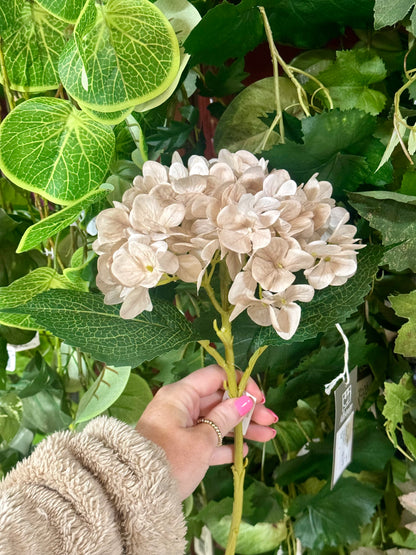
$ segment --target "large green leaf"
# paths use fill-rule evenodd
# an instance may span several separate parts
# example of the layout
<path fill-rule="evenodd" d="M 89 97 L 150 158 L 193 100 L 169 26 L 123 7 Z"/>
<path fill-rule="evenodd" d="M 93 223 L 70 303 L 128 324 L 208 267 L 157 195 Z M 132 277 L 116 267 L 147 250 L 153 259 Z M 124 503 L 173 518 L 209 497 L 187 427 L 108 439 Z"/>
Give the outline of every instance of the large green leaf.
<path fill-rule="evenodd" d="M 120 396 L 125 388 L 130 376 L 131 367 L 114 367 L 105 366 L 95 381 L 85 393 L 81 399 L 78 408 L 75 420 L 76 424 L 87 421 L 99 415 L 108 409 Z"/>
<path fill-rule="evenodd" d="M 4 31 L 2 36 L 4 57 L 5 57 L 7 73 L 12 89 L 24 92 L 38 92 L 57 88 L 59 84 L 58 66 L 59 56 L 66 43 L 68 28 L 68 24 L 52 16 L 35 2 L 25 2 L 15 23 Z"/>
<path fill-rule="evenodd" d="M 85 3 L 85 0 L 36 0 L 45 10 L 68 23 L 74 23 L 76 22 Z"/>
<path fill-rule="evenodd" d="M 385 426 L 390 434 L 394 434 L 398 424 L 403 423 L 404 413 L 405 409 L 407 409 L 407 401 L 414 395 L 415 391 L 410 374 L 404 374 L 397 385 L 396 383 L 385 382 L 384 386 L 385 390 L 385 398 L 386 402 L 383 408 L 383 415 L 386 419 Z"/>
<path fill-rule="evenodd" d="M 372 282 L 377 271 L 382 254 L 382 248 L 368 245 L 365 249 L 358 254 L 358 268 L 356 274 L 352 277 L 343 286 L 330 286 L 323 290 L 315 292 L 314 298 L 308 304 L 302 304 L 302 315 L 298 329 L 291 339 L 285 341 L 277 335 L 271 327 L 262 327 L 254 340 L 255 348 L 264 345 L 278 345 L 283 343 L 304 341 L 315 337 L 321 332 L 328 330 L 337 323 L 342 323 L 356 310 L 370 290 Z"/>
<path fill-rule="evenodd" d="M 131 373 L 128 381 L 122 393 L 118 398 L 111 406 L 108 411 L 110 415 L 130 425 L 135 425 L 148 404 L 153 398 L 152 392 L 149 386 L 145 380 L 136 374 Z"/>
<path fill-rule="evenodd" d="M 316 76 L 328 89 L 335 107 L 343 109 L 357 108 L 374 115 L 381 112 L 386 101 L 386 96 L 381 92 L 368 86 L 384 80 L 386 76 L 386 69 L 382 59 L 378 56 L 366 49 L 357 49 L 353 50 L 338 51 L 336 55 L 336 61 L 329 67 Z M 326 97 L 321 92 L 320 99 L 325 102 Z"/>
<path fill-rule="evenodd" d="M 60 231 L 68 226 L 72 223 L 79 217 L 80 213 L 91 205 L 104 197 L 108 193 L 108 189 L 101 188 L 100 190 L 93 191 L 78 201 L 38 222 L 27 229 L 23 235 L 19 244 L 16 252 L 24 252 L 35 247 L 48 238 L 54 236 Z"/>
<path fill-rule="evenodd" d="M 381 263 L 388 265 L 392 270 L 401 271 L 408 269 L 416 271 L 416 197 L 395 192 L 385 191 L 370 191 L 361 193 L 354 193 L 350 194 L 351 203 L 361 216 L 369 221 L 370 226 L 380 231 L 384 245 L 393 247 L 387 250 Z"/>
<path fill-rule="evenodd" d="M 110 126 L 105 126 L 92 120 L 65 100 L 44 97 L 31 99 L 19 105 L 4 120 L 0 128 L 0 168 L 11 181 L 28 190 L 37 192 L 48 199 L 61 204 L 70 204 L 85 196 L 101 184 L 108 169 L 114 149 L 115 141 L 114 134 Z"/>
<path fill-rule="evenodd" d="M 7 392 L 9 393 L 0 394 L 0 438 L 5 441 L 8 442 L 15 436 L 19 429 L 23 411 L 21 399 L 13 392 Z"/>
<path fill-rule="evenodd" d="M 13 26 L 16 22 L 21 11 L 23 7 L 25 0 L 8 0 L 7 2 L 3 2 L 0 6 L 0 33 L 4 33 L 7 28 Z"/>
<path fill-rule="evenodd" d="M 261 154 L 269 160 L 272 168 L 285 168 L 298 183 L 305 182 L 315 173 L 319 173 L 319 179 L 330 181 L 334 186 L 335 197 L 342 197 L 343 191 L 352 191 L 357 189 L 359 185 L 366 182 L 381 185 L 388 182 L 392 174 L 391 164 L 386 174 L 381 175 L 381 169 L 377 173 L 382 179 L 375 182 L 373 152 L 374 144 L 380 142 L 372 137 L 376 124 L 375 117 L 360 110 L 354 109 L 346 111 L 334 110 L 302 119 L 302 127 L 304 144 L 287 143 L 275 146 L 270 150 Z"/>
<path fill-rule="evenodd" d="M 331 546 L 345 545 L 359 540 L 361 527 L 369 522 L 383 493 L 370 485 L 351 478 L 340 479 L 332 491 L 327 484 L 316 496 L 309 495 L 299 496 L 291 508 L 292 514 L 297 514 L 302 507 L 301 515 L 297 519 L 294 526 L 296 536 L 300 539 L 302 546 L 318 552 Z"/>
<path fill-rule="evenodd" d="M 201 18 L 197 9 L 187 0 L 157 0 L 154 5 L 166 16 L 175 31 L 180 47 L 180 65 L 176 77 L 166 90 L 154 98 L 135 106 L 135 110 L 140 112 L 147 111 L 165 102 L 174 92 L 189 61 L 190 55 L 186 53 L 183 45 L 186 39 L 192 30 L 199 22 Z"/>
<path fill-rule="evenodd" d="M 28 314 L 40 325 L 73 346 L 79 347 L 96 358 L 114 366 L 135 366 L 158 355 L 200 338 L 195 336 L 189 323 L 176 308 L 166 302 L 155 300 L 152 313 L 145 311 L 134 319 L 126 320 L 119 317 L 119 307 L 105 305 L 101 295 L 73 291 L 49 290 L 32 299 L 26 304 L 17 308 L 7 310 L 8 312 Z"/>
<path fill-rule="evenodd" d="M 389 0 L 375 0 L 374 11 L 374 27 L 376 30 L 387 26 L 391 26 L 404 19 L 409 12 L 415 5 L 415 0 L 396 0 L 392 2 Z"/>
<path fill-rule="evenodd" d="M 178 42 L 172 27 L 163 14 L 148 0 L 106 0 L 97 4 L 92 0 L 87 0 L 74 31 L 74 37 L 68 44 L 61 56 L 59 67 L 59 74 L 66 89 L 70 95 L 91 109 L 104 112 L 122 110 L 152 99 L 166 90 L 176 77 L 180 59 Z"/>
<path fill-rule="evenodd" d="M 218 123 L 215 134 L 215 150 L 225 148 L 233 152 L 242 149 L 257 153 L 270 127 L 259 118 L 265 117 L 268 112 L 276 111 L 275 101 L 274 80 L 271 76 L 252 84 L 239 93 L 228 106 Z M 279 89 L 281 101 L 281 106 L 283 110 L 290 106 L 296 106 L 298 101 L 295 87 L 289 79 L 284 77 L 279 77 Z M 264 148 L 270 148 L 280 141 L 278 126 L 271 133 Z M 289 113 L 293 113 L 293 109 L 289 109 Z"/>
<path fill-rule="evenodd" d="M 35 296 L 51 288 L 76 288 L 73 283 L 68 280 L 63 276 L 58 274 L 53 268 L 42 267 L 34 270 L 22 277 L 12 282 L 9 286 L 0 288 L 0 324 L 31 330 L 43 329 L 29 315 L 15 314 L 10 314 L 1 311 L 7 309 L 17 307 L 27 302 Z"/>
<path fill-rule="evenodd" d="M 389 300 L 394 310 L 398 316 L 409 319 L 409 321 L 402 326 L 395 341 L 394 351 L 408 357 L 416 357 L 416 291 L 412 291 L 411 293 L 394 296 L 389 296 Z"/>

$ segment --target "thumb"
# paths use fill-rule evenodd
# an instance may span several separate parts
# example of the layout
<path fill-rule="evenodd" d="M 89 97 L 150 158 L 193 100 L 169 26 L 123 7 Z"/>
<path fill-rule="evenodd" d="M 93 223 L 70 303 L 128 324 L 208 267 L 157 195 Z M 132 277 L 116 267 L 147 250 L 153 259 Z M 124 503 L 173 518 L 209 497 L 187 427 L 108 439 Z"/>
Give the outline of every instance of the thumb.
<path fill-rule="evenodd" d="M 255 404 L 253 400 L 249 395 L 244 395 L 237 398 L 229 399 L 216 405 L 205 417 L 207 419 L 215 423 L 218 427 L 223 437 L 232 431 L 242 420 L 246 414 L 248 414 Z M 211 434 L 213 441 L 218 442 L 218 437 L 217 432 L 211 426 L 207 426 L 208 430 L 206 432 Z"/>

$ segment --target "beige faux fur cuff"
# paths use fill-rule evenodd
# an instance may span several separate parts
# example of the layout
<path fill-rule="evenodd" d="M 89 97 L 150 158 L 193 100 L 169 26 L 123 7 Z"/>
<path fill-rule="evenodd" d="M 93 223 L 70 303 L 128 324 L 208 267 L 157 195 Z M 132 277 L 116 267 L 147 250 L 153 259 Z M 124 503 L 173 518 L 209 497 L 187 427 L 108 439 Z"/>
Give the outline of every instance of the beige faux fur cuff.
<path fill-rule="evenodd" d="M 17 465 L 0 484 L 0 554 L 5 555 L 27 554 L 42 555 L 181 555 L 185 549 L 185 526 L 181 505 L 165 454 L 162 449 L 138 434 L 135 430 L 113 418 L 101 417 L 91 421 L 81 433 L 62 432 L 54 434 L 40 444 L 31 456 Z"/>

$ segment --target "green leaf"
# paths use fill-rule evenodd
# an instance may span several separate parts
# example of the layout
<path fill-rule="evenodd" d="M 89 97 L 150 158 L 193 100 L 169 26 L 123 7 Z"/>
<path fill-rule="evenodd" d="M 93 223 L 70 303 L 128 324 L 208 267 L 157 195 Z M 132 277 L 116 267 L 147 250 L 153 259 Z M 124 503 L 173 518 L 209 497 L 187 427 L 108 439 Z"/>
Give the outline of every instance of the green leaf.
<path fill-rule="evenodd" d="M 36 2 L 25 2 L 14 24 L 5 30 L 2 36 L 4 58 L 6 62 L 8 78 L 12 89 L 24 92 L 40 92 L 57 88 L 60 82 L 58 71 L 59 56 L 66 44 L 68 29 L 68 24 L 52 16 Z"/>
<path fill-rule="evenodd" d="M 237 95 L 227 107 L 217 126 L 214 139 L 214 146 L 217 151 L 224 147 L 233 152 L 244 149 L 254 152 L 259 152 L 264 139 L 270 127 L 261 118 L 266 117 L 275 104 L 274 80 L 271 76 L 260 80 L 250 85 Z M 281 98 L 282 110 L 298 103 L 295 87 L 288 78 L 279 77 L 279 87 Z M 273 145 L 279 143 L 278 125 L 271 133 L 264 148 L 269 148 Z"/>
<path fill-rule="evenodd" d="M 315 173 L 319 173 L 319 180 L 328 180 L 333 184 L 335 197 L 340 197 L 345 190 L 350 191 L 354 190 L 368 179 L 373 179 L 372 175 L 373 171 L 369 168 L 366 158 L 366 152 L 362 149 L 358 155 L 355 149 L 358 144 L 370 139 L 376 125 L 375 117 L 355 109 L 346 111 L 334 110 L 302 119 L 302 127 L 304 144 L 298 144 L 290 143 L 273 146 L 271 150 L 262 153 L 262 156 L 270 161 L 270 166 L 274 168 L 285 168 L 290 174 L 293 179 L 299 183 L 305 182 Z"/>
<path fill-rule="evenodd" d="M 399 271 L 410 269 L 416 272 L 416 197 L 389 191 L 370 191 L 368 192 L 350 194 L 350 202 L 362 217 L 369 221 L 370 226 L 380 231 L 384 245 L 393 247 L 387 250 L 381 263 L 388 265 L 392 270 Z"/>
<path fill-rule="evenodd" d="M 387 431 L 393 434 L 397 428 L 398 424 L 403 423 L 403 414 L 407 406 L 407 401 L 411 398 L 414 393 L 414 389 L 410 374 L 405 374 L 398 384 L 394 383 L 385 382 L 385 398 L 386 402 L 383 408 L 383 416 L 387 419 L 385 424 Z"/>
<path fill-rule="evenodd" d="M 199 78 L 197 82 L 199 89 L 199 94 L 203 96 L 220 98 L 223 97 L 240 92 L 244 88 L 244 84 L 242 82 L 249 74 L 244 71 L 245 62 L 244 58 L 238 59 L 230 65 L 221 65 L 216 73 L 209 70 L 204 74 L 204 83 Z"/>
<path fill-rule="evenodd" d="M 0 33 L 3 34 L 6 29 L 14 25 L 24 5 L 25 0 L 8 0 L 7 2 L 3 2 L 0 6 Z"/>
<path fill-rule="evenodd" d="M 139 419 L 149 402 L 153 399 L 152 391 L 145 380 L 136 374 L 130 374 L 130 376 L 124 390 L 117 400 L 112 404 L 108 411 L 110 415 L 130 425 L 136 425 Z"/>
<path fill-rule="evenodd" d="M 90 420 L 107 410 L 120 396 L 125 388 L 130 376 L 131 367 L 113 367 L 106 366 L 101 372 L 95 381 L 83 395 L 79 404 L 75 420 L 76 424 Z"/>
<path fill-rule="evenodd" d="M 118 307 L 105 305 L 101 296 L 82 292 L 50 290 L 40 294 L 24 305 L 7 311 L 28 314 L 40 325 L 73 346 L 79 347 L 97 359 L 115 366 L 135 366 L 158 355 L 197 339 L 189 323 L 176 308 L 166 302 L 155 300 L 152 312 L 144 312 L 134 319 L 125 320 L 120 317 Z"/>
<path fill-rule="evenodd" d="M 65 429 L 72 423 L 72 417 L 61 410 L 61 398 L 46 390 L 43 390 L 32 396 L 22 399 L 23 413 L 22 425 L 27 428 L 35 432 L 40 432 L 44 434 L 50 434 L 59 430 Z"/>
<path fill-rule="evenodd" d="M 186 39 L 194 27 L 198 24 L 201 19 L 198 11 L 191 3 L 186 0 L 157 0 L 154 4 L 165 16 L 174 29 L 180 48 L 180 64 L 176 76 L 171 84 L 161 94 L 150 100 L 141 103 L 135 106 L 135 111 L 142 112 L 150 110 L 164 103 L 174 92 L 189 61 L 190 55 L 186 53 L 183 45 Z"/>
<path fill-rule="evenodd" d="M 332 38 L 343 35 L 347 26 L 357 29 L 365 29 L 372 28 L 373 22 L 373 12 L 374 0 L 339 0 L 335 3 L 331 0 L 314 0 L 313 3 L 302 0 L 263 0 L 260 4 L 265 5 L 275 41 L 285 44 L 290 44 L 303 49 L 315 48 L 323 46 Z"/>
<path fill-rule="evenodd" d="M 407 357 L 416 357 L 416 291 L 412 291 L 411 293 L 394 296 L 389 296 L 388 299 L 397 315 L 401 317 L 410 320 L 402 326 L 399 331 L 395 343 L 394 351 Z"/>
<path fill-rule="evenodd" d="M 374 11 L 374 28 L 377 30 L 387 26 L 391 26 L 404 19 L 410 10 L 415 4 L 415 0 L 395 0 L 393 3 L 389 0 L 375 0 Z"/>
<path fill-rule="evenodd" d="M 271 327 L 262 327 L 254 340 L 254 348 L 264 345 L 278 345 L 284 343 L 292 343 L 314 338 L 320 333 L 329 329 L 337 323 L 342 323 L 356 310 L 370 290 L 372 281 L 377 271 L 382 254 L 382 248 L 369 245 L 358 254 L 358 268 L 356 274 L 349 279 L 345 285 L 334 287 L 330 286 L 323 290 L 315 292 L 315 296 L 309 303 L 302 305 L 302 314 L 298 330 L 290 340 L 282 340 Z"/>
<path fill-rule="evenodd" d="M 0 395 L 0 436 L 5 442 L 10 442 L 19 430 L 23 412 L 22 403 L 21 399 L 13 392 L 10 392 Z"/>
<path fill-rule="evenodd" d="M 264 34 L 262 21 L 260 13 L 253 0 L 244 0 L 237 5 L 227 2 L 223 2 L 207 12 L 207 13 L 185 41 L 185 50 L 192 55 L 194 63 L 202 63 L 210 65 L 220 65 L 230 58 L 240 58 L 253 49 L 263 40 Z"/>
<path fill-rule="evenodd" d="M 85 3 L 85 0 L 66 0 L 63 2 L 60 0 L 36 0 L 44 9 L 53 15 L 62 20 L 69 23 L 74 23 L 76 22 Z"/>
<path fill-rule="evenodd" d="M 386 68 L 381 58 L 367 49 L 355 49 L 336 52 L 336 60 L 330 67 L 319 73 L 317 77 L 328 89 L 335 107 L 345 110 L 352 108 L 357 108 L 374 115 L 382 111 L 387 97 L 381 92 L 368 87 L 373 84 L 384 80 L 386 76 Z M 320 93 L 321 100 L 325 102 L 326 96 Z"/>
<path fill-rule="evenodd" d="M 68 44 L 61 56 L 59 66 L 59 74 L 65 88 L 71 96 L 91 109 L 104 112 L 122 110 L 152 99 L 166 90 L 176 77 L 179 68 L 180 58 L 178 42 L 173 29 L 163 14 L 151 3 L 146 0 L 107 0 L 96 5 L 94 0 L 87 1 L 75 27 L 74 37 Z"/>
<path fill-rule="evenodd" d="M 9 286 L 0 288 L 0 324 L 16 327 L 23 329 L 36 330 L 43 329 L 29 315 L 15 314 L 8 314 L 2 311 L 6 309 L 17 307 L 27 302 L 37 295 L 51 288 L 77 288 L 63 276 L 58 274 L 53 268 L 42 267 L 34 270 L 11 283 Z"/>
<path fill-rule="evenodd" d="M 43 97 L 30 99 L 16 107 L 4 120 L 0 128 L 0 168 L 9 179 L 25 189 L 36 192 L 48 199 L 59 204 L 70 204 L 85 196 L 101 184 L 109 167 L 114 149 L 115 140 L 112 128 L 95 122 L 64 100 Z"/>
<path fill-rule="evenodd" d="M 301 542 L 303 547 L 318 551 L 328 547 L 348 544 L 360 540 L 360 528 L 369 522 L 383 493 L 370 485 L 351 478 L 340 479 L 331 491 L 328 484 L 315 496 L 307 495 L 298 497 L 291 509 L 292 514 L 297 509 L 302 508 L 301 516 L 297 518 L 294 527 L 295 533 Z"/>
<path fill-rule="evenodd" d="M 108 193 L 108 189 L 101 189 L 93 191 L 78 201 L 38 222 L 27 229 L 23 235 L 16 251 L 18 253 L 27 251 L 35 247 L 48 238 L 54 236 L 60 231 L 64 229 L 76 220 L 77 220 L 81 212 L 97 201 L 105 197 Z"/>

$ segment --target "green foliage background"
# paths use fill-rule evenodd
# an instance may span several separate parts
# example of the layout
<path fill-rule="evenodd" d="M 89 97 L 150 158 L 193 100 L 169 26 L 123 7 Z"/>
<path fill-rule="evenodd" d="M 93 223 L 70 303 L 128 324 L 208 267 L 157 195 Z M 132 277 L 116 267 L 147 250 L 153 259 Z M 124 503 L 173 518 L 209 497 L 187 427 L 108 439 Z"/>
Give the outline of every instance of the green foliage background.
<path fill-rule="evenodd" d="M 343 286 L 320 291 L 303 310 L 299 330 L 289 342 L 240 315 L 234 329 L 237 364 L 243 368 L 258 346 L 269 345 L 255 367 L 255 377 L 265 392 L 268 406 L 280 416 L 276 438 L 267 445 L 251 445 L 242 523 L 237 552 L 243 555 L 290 553 L 355 554 L 397 553 L 396 548 L 416 550 L 416 535 L 407 529 L 399 495 L 416 489 L 415 299 L 416 221 L 416 109 L 415 2 L 379 0 L 277 0 L 222 2 L 214 0 L 101 0 L 11 0 L 0 6 L 0 379 L 0 474 L 5 474 L 46 435 L 60 429 L 81 429 L 85 422 L 104 412 L 134 425 L 155 390 L 210 362 L 197 340 L 216 341 L 208 300 L 188 284 L 169 284 L 153 291 L 154 310 L 129 321 L 120 319 L 117 307 L 105 305 L 95 285 L 96 257 L 92 250 L 95 215 L 123 195 L 148 158 L 169 164 L 172 152 L 213 156 L 220 148 L 247 149 L 269 160 L 269 168 L 285 168 L 299 184 L 315 173 L 333 184 L 336 201 L 348 208 L 366 247 L 358 256 L 358 273 Z M 185 505 L 189 529 L 189 552 L 223 552 L 231 512 L 232 476 L 228 467 L 210 469 L 201 487 Z M 343 343 L 334 326 L 339 321 L 350 339 L 350 365 L 358 367 L 361 394 L 355 419 L 353 461 L 334 488 L 330 488 L 334 419 L 333 396 L 326 395 L 323 386 L 339 374 L 343 364 Z M 265 8 L 278 53 L 280 74 L 274 79 L 260 6 Z M 280 107 L 276 105 L 275 84 L 279 83 Z"/>

